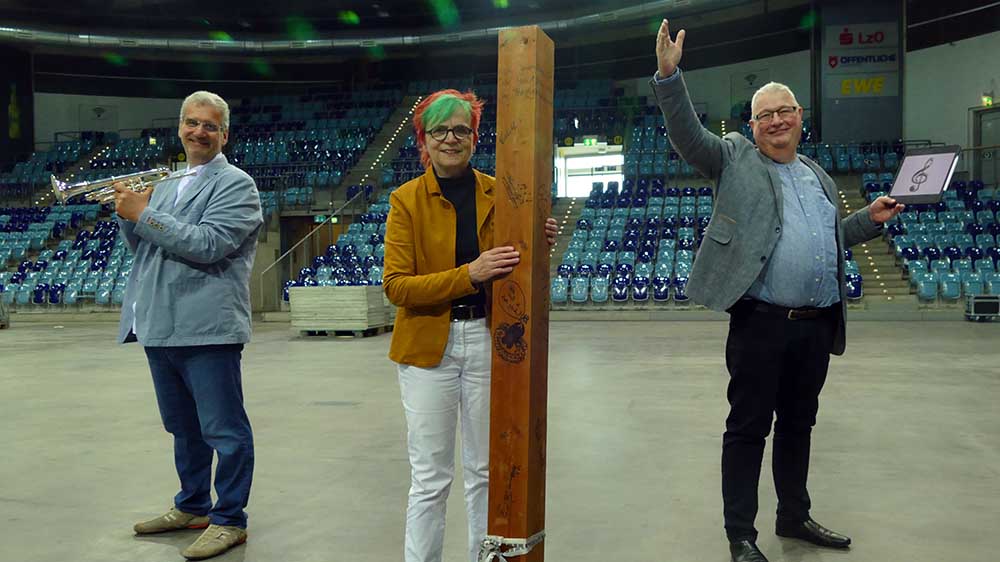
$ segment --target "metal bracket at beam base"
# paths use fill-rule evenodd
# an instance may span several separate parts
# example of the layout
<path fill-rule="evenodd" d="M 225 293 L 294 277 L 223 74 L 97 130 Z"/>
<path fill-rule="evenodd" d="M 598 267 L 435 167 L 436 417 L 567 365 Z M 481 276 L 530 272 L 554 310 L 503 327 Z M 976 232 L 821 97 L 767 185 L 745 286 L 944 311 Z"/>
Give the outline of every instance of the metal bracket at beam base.
<path fill-rule="evenodd" d="M 492 535 L 488 535 L 484 538 L 478 558 L 478 562 L 506 562 L 510 558 L 524 555 L 530 552 L 532 548 L 541 542 L 545 536 L 545 531 L 542 530 L 526 539 L 518 539 L 508 538 Z"/>

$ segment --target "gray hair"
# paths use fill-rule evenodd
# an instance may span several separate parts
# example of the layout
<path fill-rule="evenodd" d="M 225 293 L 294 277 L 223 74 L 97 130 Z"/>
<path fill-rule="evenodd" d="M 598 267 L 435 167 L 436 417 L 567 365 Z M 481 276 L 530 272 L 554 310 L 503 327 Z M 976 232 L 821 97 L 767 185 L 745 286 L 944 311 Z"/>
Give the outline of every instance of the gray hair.
<path fill-rule="evenodd" d="M 180 112 L 180 120 L 184 120 L 185 110 L 189 105 L 210 106 L 219 111 L 222 117 L 221 130 L 228 130 L 230 122 L 230 109 L 228 103 L 221 97 L 214 93 L 206 91 L 196 91 L 185 98 L 182 104 Z"/>
<path fill-rule="evenodd" d="M 756 118 L 757 99 L 762 94 L 777 92 L 785 93 L 790 96 L 797 106 L 799 105 L 795 96 L 791 89 L 785 84 L 774 82 L 773 81 L 764 85 L 757 90 L 753 96 L 751 102 L 751 108 L 752 118 Z"/>

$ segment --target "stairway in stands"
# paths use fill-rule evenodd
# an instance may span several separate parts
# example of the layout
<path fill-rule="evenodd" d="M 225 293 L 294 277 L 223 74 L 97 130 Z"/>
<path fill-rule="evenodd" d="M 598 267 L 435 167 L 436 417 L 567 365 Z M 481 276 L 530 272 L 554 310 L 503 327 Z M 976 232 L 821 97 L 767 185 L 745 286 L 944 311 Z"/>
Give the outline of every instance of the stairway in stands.
<path fill-rule="evenodd" d="M 555 276 L 557 269 L 568 246 L 580 215 L 584 207 L 586 198 L 561 197 L 553 204 L 551 216 L 556 219 L 559 229 L 556 243 L 550 250 L 550 276 Z"/>
<path fill-rule="evenodd" d="M 852 248 L 854 260 L 858 263 L 861 275 L 863 279 L 864 295 L 862 306 L 900 305 L 912 308 L 917 305 L 916 296 L 910 293 L 908 280 L 903 278 L 903 271 L 896 263 L 893 249 L 885 239 L 877 238 L 866 243 L 857 245 Z M 855 174 L 835 177 L 839 192 L 841 217 L 845 217 L 868 205 L 860 192 L 861 178 Z"/>
<path fill-rule="evenodd" d="M 412 127 L 411 122 L 413 109 L 421 98 L 417 96 L 405 96 L 393 112 L 386 120 L 383 126 L 370 143 L 354 167 L 345 178 L 341 187 L 346 191 L 346 187 L 352 185 L 376 185 L 380 188 L 395 187 L 390 185 L 381 185 L 382 166 L 391 162 L 408 135 L 412 133 Z M 341 200 L 339 194 L 336 200 Z"/>

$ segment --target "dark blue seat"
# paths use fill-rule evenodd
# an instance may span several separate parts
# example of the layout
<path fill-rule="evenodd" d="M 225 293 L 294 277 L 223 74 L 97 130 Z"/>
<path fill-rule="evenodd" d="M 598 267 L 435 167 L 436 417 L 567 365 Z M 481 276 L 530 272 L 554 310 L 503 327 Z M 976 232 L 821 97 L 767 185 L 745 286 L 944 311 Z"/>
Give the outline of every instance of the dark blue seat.
<path fill-rule="evenodd" d="M 48 293 L 50 286 L 45 283 L 39 283 L 34 287 L 32 301 L 35 304 L 45 304 L 47 301 Z"/>
<path fill-rule="evenodd" d="M 985 258 L 986 257 L 993 259 L 995 265 L 1000 269 L 1000 247 L 990 247 L 985 250 L 986 254 Z M 13 277 L 11 281 L 13 284 Z"/>
<path fill-rule="evenodd" d="M 66 285 L 62 283 L 55 283 L 50 286 L 48 294 L 48 300 L 49 304 L 60 304 L 66 287 Z"/>
<path fill-rule="evenodd" d="M 628 300 L 630 284 L 628 276 L 616 276 L 612 285 L 612 300 L 615 302 L 624 302 Z"/>
<path fill-rule="evenodd" d="M 658 276 L 653 278 L 652 284 L 653 290 L 653 300 L 657 302 L 665 302 L 669 300 L 670 296 L 670 291 L 671 281 L 669 277 Z"/>
<path fill-rule="evenodd" d="M 688 282 L 688 276 L 678 276 L 673 280 L 674 292 L 674 298 L 675 302 L 685 302 L 689 300 L 689 298 L 686 294 L 686 286 Z"/>
<path fill-rule="evenodd" d="M 963 258 L 963 253 L 961 249 L 956 246 L 946 246 L 943 251 L 943 255 L 952 261 Z"/>
<path fill-rule="evenodd" d="M 862 276 L 857 273 L 849 273 L 845 275 L 845 289 L 846 295 L 849 300 L 857 300 L 862 298 L 863 294 L 863 284 Z"/>
<path fill-rule="evenodd" d="M 644 277 L 636 277 L 632 283 L 632 297 L 633 301 L 642 302 L 647 301 L 649 297 L 649 279 Z"/>
<path fill-rule="evenodd" d="M 558 266 L 557 270 L 557 274 L 559 277 L 563 277 L 567 278 L 572 276 L 574 270 L 573 266 L 569 264 L 563 263 Z"/>
<path fill-rule="evenodd" d="M 300 269 L 298 277 L 298 282 L 304 283 L 306 279 L 310 278 L 314 278 L 316 274 L 316 270 L 311 267 L 304 267 Z"/>

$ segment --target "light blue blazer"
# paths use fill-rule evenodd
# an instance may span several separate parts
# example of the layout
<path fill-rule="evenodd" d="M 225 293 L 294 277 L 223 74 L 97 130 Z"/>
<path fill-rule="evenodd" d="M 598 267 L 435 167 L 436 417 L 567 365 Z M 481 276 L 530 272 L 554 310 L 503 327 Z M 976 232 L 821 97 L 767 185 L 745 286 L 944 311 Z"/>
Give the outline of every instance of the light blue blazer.
<path fill-rule="evenodd" d="M 136 337 L 141 345 L 171 347 L 245 343 L 249 341 L 251 328 L 250 277 L 255 255 L 258 234 L 263 222 L 258 191 L 252 178 L 222 157 L 208 163 L 185 189 L 175 206 L 178 180 L 166 181 L 156 186 L 148 206 L 135 223 L 118 218 L 121 234 L 135 257 L 124 294 L 118 342 L 125 343 L 134 324 Z"/>

